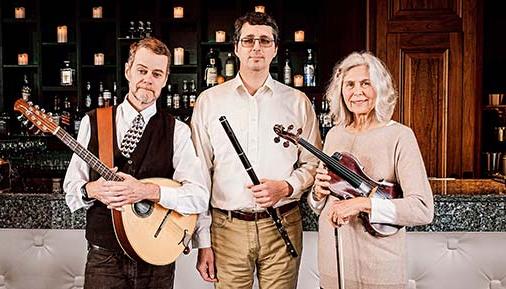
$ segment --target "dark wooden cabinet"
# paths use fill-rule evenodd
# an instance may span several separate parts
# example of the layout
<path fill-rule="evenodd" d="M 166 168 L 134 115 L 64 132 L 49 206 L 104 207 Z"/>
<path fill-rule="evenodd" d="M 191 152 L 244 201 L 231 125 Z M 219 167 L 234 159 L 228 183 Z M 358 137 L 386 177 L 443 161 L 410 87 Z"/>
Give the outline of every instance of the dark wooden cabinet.
<path fill-rule="evenodd" d="M 369 1 L 370 29 L 369 40 L 370 46 L 380 58 L 384 60 L 391 71 L 399 89 L 399 101 L 394 118 L 411 127 L 416 134 L 429 176 L 444 177 L 479 176 L 480 129 L 479 125 L 481 101 L 481 45 L 480 40 L 482 12 L 480 1 L 474 0 L 422 1 L 388 0 Z"/>

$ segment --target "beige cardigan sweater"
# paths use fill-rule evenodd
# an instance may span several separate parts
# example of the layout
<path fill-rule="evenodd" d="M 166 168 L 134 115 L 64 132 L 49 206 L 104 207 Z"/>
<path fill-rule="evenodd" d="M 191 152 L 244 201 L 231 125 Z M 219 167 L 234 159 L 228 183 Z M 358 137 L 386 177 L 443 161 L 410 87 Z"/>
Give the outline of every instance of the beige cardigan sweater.
<path fill-rule="evenodd" d="M 334 127 L 327 135 L 323 151 L 330 155 L 337 151 L 351 153 L 360 161 L 368 175 L 375 180 L 383 180 L 400 183 L 403 193 L 403 198 L 393 200 L 396 212 L 396 224 L 406 226 L 420 225 L 430 223 L 434 212 L 432 191 L 429 184 L 420 151 L 414 134 L 410 128 L 396 122 L 392 121 L 387 125 L 360 133 L 350 133 L 342 127 Z M 365 231 L 361 221 L 357 218 L 353 218 L 348 225 L 343 225 L 339 231 L 342 240 L 345 289 L 360 288 L 369 289 L 405 288 L 407 280 L 406 271 L 406 259 L 405 228 L 392 236 L 380 238 L 374 237 Z M 323 210 L 312 207 L 317 213 L 321 213 L 319 221 L 319 251 L 318 255 L 321 287 L 325 289 L 338 289 L 334 229 L 327 219 L 327 212 L 332 202 L 337 199 L 328 196 Z"/>

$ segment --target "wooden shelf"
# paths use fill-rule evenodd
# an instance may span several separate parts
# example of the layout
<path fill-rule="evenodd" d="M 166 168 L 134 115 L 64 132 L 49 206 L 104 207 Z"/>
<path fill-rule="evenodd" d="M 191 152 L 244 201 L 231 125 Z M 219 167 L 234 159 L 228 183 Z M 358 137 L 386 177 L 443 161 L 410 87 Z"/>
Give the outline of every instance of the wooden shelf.
<path fill-rule="evenodd" d="M 504 105 L 486 105 L 482 108 L 485 110 L 503 109 L 506 109 L 506 104 Z"/>
<path fill-rule="evenodd" d="M 101 65 L 85 64 L 81 66 L 83 67 L 81 68 L 90 69 L 115 69 L 116 67 L 116 65 L 112 64 Z"/>
<path fill-rule="evenodd" d="M 69 47 L 74 46 L 77 44 L 74 42 L 59 43 L 57 42 L 43 42 L 40 44 L 44 47 Z"/>
<path fill-rule="evenodd" d="M 21 65 L 13 64 L 7 64 L 2 66 L 5 68 L 22 69 L 32 69 L 37 68 L 40 66 L 36 64 Z"/>
<path fill-rule="evenodd" d="M 23 19 L 9 18 L 5 18 L 4 20 L 3 18 L 3 23 L 8 24 L 36 24 L 37 22 L 37 21 L 33 19 L 29 19 L 25 18 Z"/>
<path fill-rule="evenodd" d="M 43 86 L 42 89 L 42 91 L 62 92 L 73 92 L 77 91 L 77 87 L 75 86 L 67 86 L 69 87 L 61 86 Z"/>

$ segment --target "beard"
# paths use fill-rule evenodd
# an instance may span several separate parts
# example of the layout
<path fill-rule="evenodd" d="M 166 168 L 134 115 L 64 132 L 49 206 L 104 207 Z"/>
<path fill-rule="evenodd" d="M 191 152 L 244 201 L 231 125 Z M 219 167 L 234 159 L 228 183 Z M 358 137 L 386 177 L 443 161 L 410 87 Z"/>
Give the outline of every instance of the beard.
<path fill-rule="evenodd" d="M 135 90 L 132 94 L 136 100 L 140 102 L 140 104 L 150 104 L 157 100 L 156 99 L 155 93 L 152 89 L 137 85 Z"/>

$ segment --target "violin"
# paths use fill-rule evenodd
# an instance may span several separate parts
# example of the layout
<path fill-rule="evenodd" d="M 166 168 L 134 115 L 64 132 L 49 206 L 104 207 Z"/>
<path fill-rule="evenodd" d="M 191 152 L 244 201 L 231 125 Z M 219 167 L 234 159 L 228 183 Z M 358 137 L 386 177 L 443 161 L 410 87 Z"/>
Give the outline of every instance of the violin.
<path fill-rule="evenodd" d="M 319 159 L 327 166 L 331 179 L 329 189 L 331 195 L 341 200 L 351 199 L 357 197 L 364 197 L 386 199 L 400 198 L 402 195 L 402 191 L 399 185 L 382 180 L 377 182 L 371 178 L 364 172 L 364 168 L 356 158 L 352 154 L 336 152 L 330 156 L 315 147 L 300 136 L 302 130 L 300 127 L 295 134 L 290 132 L 295 127 L 291 124 L 286 130 L 283 125 L 277 124 L 274 127 L 274 131 L 277 135 L 274 139 L 275 143 L 279 143 L 281 138 L 286 140 L 283 144 L 284 147 L 288 147 L 290 142 L 296 145 L 302 146 Z M 403 226 L 393 224 L 379 223 L 370 223 L 369 214 L 361 212 L 359 216 L 367 232 L 376 237 L 385 237 L 393 235 L 399 231 Z"/>

